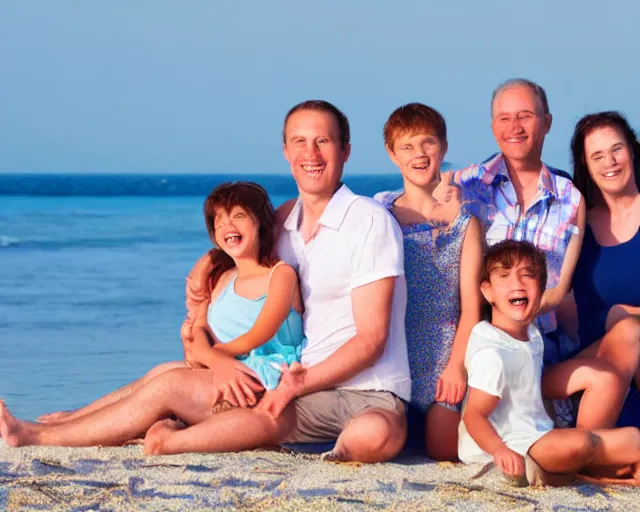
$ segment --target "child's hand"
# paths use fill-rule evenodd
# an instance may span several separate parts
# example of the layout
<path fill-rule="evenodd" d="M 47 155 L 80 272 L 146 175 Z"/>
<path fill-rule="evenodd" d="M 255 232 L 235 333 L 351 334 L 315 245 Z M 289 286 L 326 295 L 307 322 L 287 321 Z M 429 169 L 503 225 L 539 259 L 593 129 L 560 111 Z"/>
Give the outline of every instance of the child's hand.
<path fill-rule="evenodd" d="M 446 403 L 450 405 L 454 405 L 459 403 L 463 400 L 466 390 L 467 376 L 464 367 L 458 365 L 448 364 L 442 373 L 436 385 L 436 401 Z"/>
<path fill-rule="evenodd" d="M 497 467 L 507 475 L 518 477 L 524 475 L 525 471 L 524 459 L 523 457 L 507 447 L 503 446 L 494 452 L 493 457 Z"/>

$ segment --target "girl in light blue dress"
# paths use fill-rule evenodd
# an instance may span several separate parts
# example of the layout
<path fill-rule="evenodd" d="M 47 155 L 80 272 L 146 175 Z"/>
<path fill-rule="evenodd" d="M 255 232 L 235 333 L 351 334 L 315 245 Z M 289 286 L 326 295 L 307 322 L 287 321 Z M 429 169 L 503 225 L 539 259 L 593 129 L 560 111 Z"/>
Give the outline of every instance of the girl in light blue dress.
<path fill-rule="evenodd" d="M 409 443 L 436 460 L 457 460 L 457 427 L 460 420 L 460 405 L 466 391 L 466 377 L 464 362 L 467 341 L 472 328 L 480 319 L 481 298 L 479 285 L 483 243 L 480 225 L 476 219 L 460 211 L 460 202 L 453 198 L 445 202 L 436 201 L 434 193 L 440 181 L 440 167 L 447 149 L 445 121 L 436 110 L 421 104 L 408 104 L 394 111 L 385 125 L 384 136 L 387 153 L 403 174 L 404 190 L 378 193 L 375 197 L 384 204 L 399 222 L 404 235 L 405 267 L 408 295 L 405 324 L 412 383 L 412 397 L 409 409 Z"/>
<path fill-rule="evenodd" d="M 77 410 L 52 413 L 38 418 L 42 422 L 54 423 L 72 421 L 127 397 L 160 374 L 177 368 L 212 369 L 239 365 L 256 381 L 251 391 L 260 395 L 260 391 L 275 389 L 280 379 L 283 365 L 289 366 L 300 361 L 304 338 L 301 313 L 302 307 L 297 275 L 294 269 L 280 261 L 276 254 L 276 215 L 265 190 L 257 184 L 246 182 L 220 184 L 209 196 L 204 205 L 205 220 L 210 237 L 215 246 L 204 260 L 198 262 L 202 281 L 199 285 L 206 298 L 200 301 L 186 299 L 193 321 L 190 327 L 191 335 L 184 343 L 185 360 L 165 363 L 158 365 L 141 378 Z M 230 405 L 244 404 L 248 394 L 239 389 L 237 395 L 212 406 L 217 411 Z M 297 371 L 305 371 L 298 366 Z"/>

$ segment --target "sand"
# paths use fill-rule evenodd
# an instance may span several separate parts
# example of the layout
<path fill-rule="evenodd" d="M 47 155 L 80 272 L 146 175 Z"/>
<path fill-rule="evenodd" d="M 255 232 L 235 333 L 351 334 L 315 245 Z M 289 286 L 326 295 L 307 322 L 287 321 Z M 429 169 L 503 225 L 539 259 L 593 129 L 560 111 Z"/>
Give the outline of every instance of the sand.
<path fill-rule="evenodd" d="M 75 511 L 192 510 L 376 510 L 385 509 L 401 511 L 435 510 L 478 511 L 502 510 L 541 511 L 589 511 L 640 510 L 640 489 L 626 486 L 603 487 L 580 483 L 564 488 L 513 488 L 495 470 L 475 479 L 471 479 L 480 467 L 446 463 L 435 463 L 421 457 L 403 456 L 392 462 L 381 464 L 339 464 L 321 461 L 317 455 L 256 451 L 234 454 L 187 454 L 175 456 L 144 457 L 140 446 L 114 448 L 6 447 L 0 442 L 0 510 L 71 510 Z"/>

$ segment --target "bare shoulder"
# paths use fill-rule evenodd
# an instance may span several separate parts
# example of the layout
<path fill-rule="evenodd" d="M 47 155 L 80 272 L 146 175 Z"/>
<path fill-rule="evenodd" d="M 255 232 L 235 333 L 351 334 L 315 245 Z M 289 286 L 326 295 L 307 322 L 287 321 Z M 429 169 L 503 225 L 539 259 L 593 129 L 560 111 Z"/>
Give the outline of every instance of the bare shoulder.
<path fill-rule="evenodd" d="M 294 284 L 297 282 L 298 278 L 296 271 L 293 267 L 283 262 L 279 262 L 273 270 L 271 281 L 273 283 L 282 283 L 283 285 Z"/>
<path fill-rule="evenodd" d="M 223 273 L 218 280 L 214 288 L 211 293 L 211 301 L 213 302 L 219 295 L 229 283 L 236 273 L 237 271 L 235 267 L 228 270 Z"/>

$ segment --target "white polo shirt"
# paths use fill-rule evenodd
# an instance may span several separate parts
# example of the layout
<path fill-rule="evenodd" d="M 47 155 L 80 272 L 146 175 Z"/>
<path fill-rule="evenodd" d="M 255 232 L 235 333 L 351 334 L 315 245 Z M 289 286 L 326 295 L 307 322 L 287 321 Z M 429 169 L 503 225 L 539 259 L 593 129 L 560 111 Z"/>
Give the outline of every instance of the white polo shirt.
<path fill-rule="evenodd" d="M 299 198 L 285 222 L 278 248 L 280 258 L 295 268 L 299 274 L 305 309 L 303 318 L 307 343 L 302 353 L 302 361 L 310 365 L 318 364 L 332 354 L 357 333 L 352 309 L 351 290 L 387 277 L 396 277 L 388 339 L 383 354 L 376 363 L 340 386 L 354 389 L 390 391 L 406 401 L 410 400 L 411 386 L 404 325 L 407 296 L 404 269 L 403 239 L 401 230 L 395 220 L 383 206 L 372 199 L 356 195 L 343 184 L 332 198 L 321 216 L 316 234 L 306 245 L 298 230 L 302 206 Z"/>

